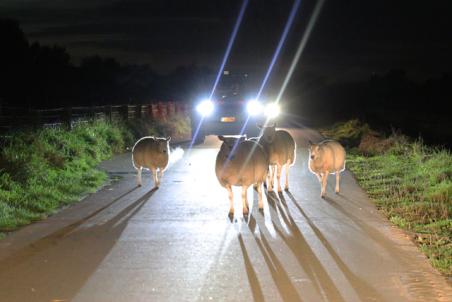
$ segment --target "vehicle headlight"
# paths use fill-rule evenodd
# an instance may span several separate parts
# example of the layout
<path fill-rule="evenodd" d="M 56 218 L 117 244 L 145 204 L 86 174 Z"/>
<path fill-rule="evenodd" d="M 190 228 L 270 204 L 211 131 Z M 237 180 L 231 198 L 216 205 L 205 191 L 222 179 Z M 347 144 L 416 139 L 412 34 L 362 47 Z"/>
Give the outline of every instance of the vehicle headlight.
<path fill-rule="evenodd" d="M 247 111 L 249 115 L 254 116 L 261 114 L 263 110 L 263 107 L 261 103 L 256 100 L 249 100 L 247 104 Z"/>
<path fill-rule="evenodd" d="M 207 116 L 211 115 L 214 109 L 214 105 L 212 101 L 208 100 L 204 100 L 200 102 L 196 107 L 197 112 L 201 114 L 203 116 Z"/>
<path fill-rule="evenodd" d="M 271 103 L 266 106 L 264 111 L 265 115 L 269 118 L 273 118 L 277 117 L 280 113 L 280 108 L 278 104 L 274 103 Z"/>

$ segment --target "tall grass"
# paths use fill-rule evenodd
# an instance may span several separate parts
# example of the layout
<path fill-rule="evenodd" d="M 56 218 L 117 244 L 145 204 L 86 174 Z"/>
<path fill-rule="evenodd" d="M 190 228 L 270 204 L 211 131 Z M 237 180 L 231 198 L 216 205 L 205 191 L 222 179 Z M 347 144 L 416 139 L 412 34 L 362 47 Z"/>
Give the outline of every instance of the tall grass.
<path fill-rule="evenodd" d="M 106 175 L 94 168 L 101 161 L 108 158 L 114 153 L 123 152 L 126 139 L 132 137 L 120 123 L 111 124 L 98 120 L 79 125 L 70 131 L 59 128 L 45 129 L 14 133 L 5 141 L 0 153 L 0 231 L 9 231 L 33 221 L 42 219 L 54 212 L 60 207 L 78 201 L 82 194 L 93 191 L 105 181 Z"/>
<path fill-rule="evenodd" d="M 360 184 L 367 192 L 369 196 L 392 223 L 410 232 L 413 238 L 423 252 L 427 255 L 433 266 L 446 275 L 452 276 L 452 154 L 448 150 L 425 146 L 421 140 L 411 141 L 398 133 L 386 138 L 381 135 L 379 139 L 369 139 L 362 135 L 359 144 L 354 146 L 349 150 L 347 166 L 354 174 Z M 347 130 L 342 129 L 341 133 L 347 132 L 350 127 L 350 123 L 344 123 L 343 125 Z M 363 123 L 354 124 L 356 128 L 363 128 Z M 330 135 L 334 137 L 335 132 L 330 130 Z M 341 129 L 341 125 L 336 125 L 335 129 Z M 382 150 L 379 145 L 387 146 Z M 371 147 L 368 142 L 376 145 Z M 375 151 L 369 153 L 369 149 Z"/>

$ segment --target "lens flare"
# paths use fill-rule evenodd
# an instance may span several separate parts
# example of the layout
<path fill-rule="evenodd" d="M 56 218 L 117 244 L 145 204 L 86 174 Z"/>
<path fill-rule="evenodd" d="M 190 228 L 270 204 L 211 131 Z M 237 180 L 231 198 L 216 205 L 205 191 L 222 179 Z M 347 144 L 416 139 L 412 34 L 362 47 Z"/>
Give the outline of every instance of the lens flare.
<path fill-rule="evenodd" d="M 262 105 L 259 101 L 255 100 L 249 100 L 247 104 L 247 110 L 248 114 L 252 116 L 256 116 L 262 113 L 263 110 L 263 106 Z"/>
<path fill-rule="evenodd" d="M 197 112 L 201 114 L 204 117 L 211 115 L 214 109 L 214 105 L 212 101 L 208 100 L 204 100 L 196 106 L 196 108 Z"/>
<path fill-rule="evenodd" d="M 262 83 L 257 94 L 256 100 L 257 98 L 258 100 L 267 82 L 276 61 L 279 56 L 279 54 L 284 43 L 287 37 L 287 35 L 292 24 L 301 2 L 301 0 L 295 0 L 294 4 L 293 5 L 288 19 L 274 54 L 268 69 L 266 73 Z"/>
<path fill-rule="evenodd" d="M 230 39 L 221 65 L 217 74 L 209 99 L 211 99 L 214 94 L 220 78 L 223 72 L 224 67 L 228 58 L 234 42 L 239 28 L 243 18 L 244 13 L 248 4 L 249 0 L 244 0 L 240 9 L 239 15 L 236 22 Z"/>
<path fill-rule="evenodd" d="M 280 113 L 280 106 L 276 103 L 270 103 L 265 107 L 265 111 L 264 112 L 268 119 L 271 119 L 277 117 Z"/>
<path fill-rule="evenodd" d="M 318 18 L 320 12 L 325 0 L 319 0 L 316 5 L 312 14 L 305 32 L 301 40 L 297 50 L 293 59 L 291 65 L 280 90 L 277 96 L 276 100 L 277 104 L 280 100 L 287 86 L 288 82 L 289 82 L 301 55 L 306 45 L 311 33 L 314 26 Z"/>

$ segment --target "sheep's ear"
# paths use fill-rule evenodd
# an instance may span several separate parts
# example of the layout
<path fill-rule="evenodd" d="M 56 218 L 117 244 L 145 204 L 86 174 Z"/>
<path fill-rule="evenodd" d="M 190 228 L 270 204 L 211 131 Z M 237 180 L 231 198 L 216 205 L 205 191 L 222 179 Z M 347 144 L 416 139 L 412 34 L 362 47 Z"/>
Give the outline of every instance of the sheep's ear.
<path fill-rule="evenodd" d="M 262 129 L 264 127 L 260 124 L 256 124 L 256 125 L 258 129 Z"/>
<path fill-rule="evenodd" d="M 219 140 L 224 141 L 225 141 L 225 137 L 221 135 L 218 136 Z"/>
<path fill-rule="evenodd" d="M 167 142 L 170 142 L 171 140 L 171 136 L 168 136 L 166 139 Z"/>
<path fill-rule="evenodd" d="M 310 146 L 314 145 L 312 144 L 314 143 L 310 140 L 308 140 L 309 147 Z"/>

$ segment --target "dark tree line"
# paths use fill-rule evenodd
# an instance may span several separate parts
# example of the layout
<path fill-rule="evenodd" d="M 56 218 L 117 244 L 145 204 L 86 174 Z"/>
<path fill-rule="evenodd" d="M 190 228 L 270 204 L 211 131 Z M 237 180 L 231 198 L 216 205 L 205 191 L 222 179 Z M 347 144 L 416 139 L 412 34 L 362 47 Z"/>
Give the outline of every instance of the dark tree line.
<path fill-rule="evenodd" d="M 71 58 L 65 49 L 59 46 L 44 46 L 37 43 L 29 43 L 16 20 L 0 19 L 0 35 L 2 43 L 0 50 L 0 98 L 4 106 L 26 107 L 33 108 L 48 108 L 65 106 L 137 103 L 145 103 L 154 100 L 185 100 L 194 96 L 207 85 L 213 76 L 211 70 L 193 65 L 179 68 L 166 75 L 156 74 L 149 65 L 140 65 L 122 66 L 114 58 L 103 58 L 99 56 L 92 56 L 82 59 L 80 65 L 76 66 L 71 62 Z"/>
<path fill-rule="evenodd" d="M 416 137 L 422 136 L 427 142 L 452 146 L 452 118 L 450 118 L 450 104 L 452 104 L 452 77 L 447 72 L 421 82 L 414 81 L 409 78 L 405 71 L 395 69 L 383 74 L 375 74 L 361 81 L 351 82 L 337 82 L 329 85 L 326 78 L 309 76 L 310 77 L 296 79 L 300 85 L 292 85 L 291 98 L 299 101 L 299 105 L 295 104 L 293 111 L 297 112 L 309 122 L 316 124 L 329 123 L 340 120 L 345 120 L 353 118 L 358 118 L 369 123 L 375 128 L 389 133 L 394 129 L 398 129 L 411 136 Z"/>
<path fill-rule="evenodd" d="M 154 100 L 170 100 L 193 101 L 210 90 L 215 77 L 215 71 L 193 65 L 179 67 L 165 75 L 158 74 L 148 65 L 133 65 L 123 66 L 114 59 L 94 56 L 84 58 L 78 66 L 72 64 L 70 56 L 64 48 L 57 46 L 44 46 L 37 43 L 29 43 L 17 22 L 13 20 L 0 19 L 0 105 L 17 107 L 44 108 L 114 104 L 131 104 L 148 103 Z M 294 75 L 283 98 L 288 100 L 287 112 L 300 116 L 311 125 L 315 125 L 353 118 L 360 118 L 383 130 L 390 131 L 391 127 L 398 128 L 413 136 L 422 136 L 429 142 L 452 145 L 452 120 L 448 108 L 452 102 L 452 79 L 448 72 L 420 83 L 411 80 L 403 70 L 392 70 L 384 74 L 375 74 L 361 81 L 349 82 L 339 81 L 331 82 L 326 75 L 310 74 L 299 68 Z M 263 75 L 254 74 L 251 80 L 256 91 Z M 270 86 L 265 95 L 276 94 L 280 87 Z M 285 76 L 276 74 L 271 77 L 277 79 Z"/>

